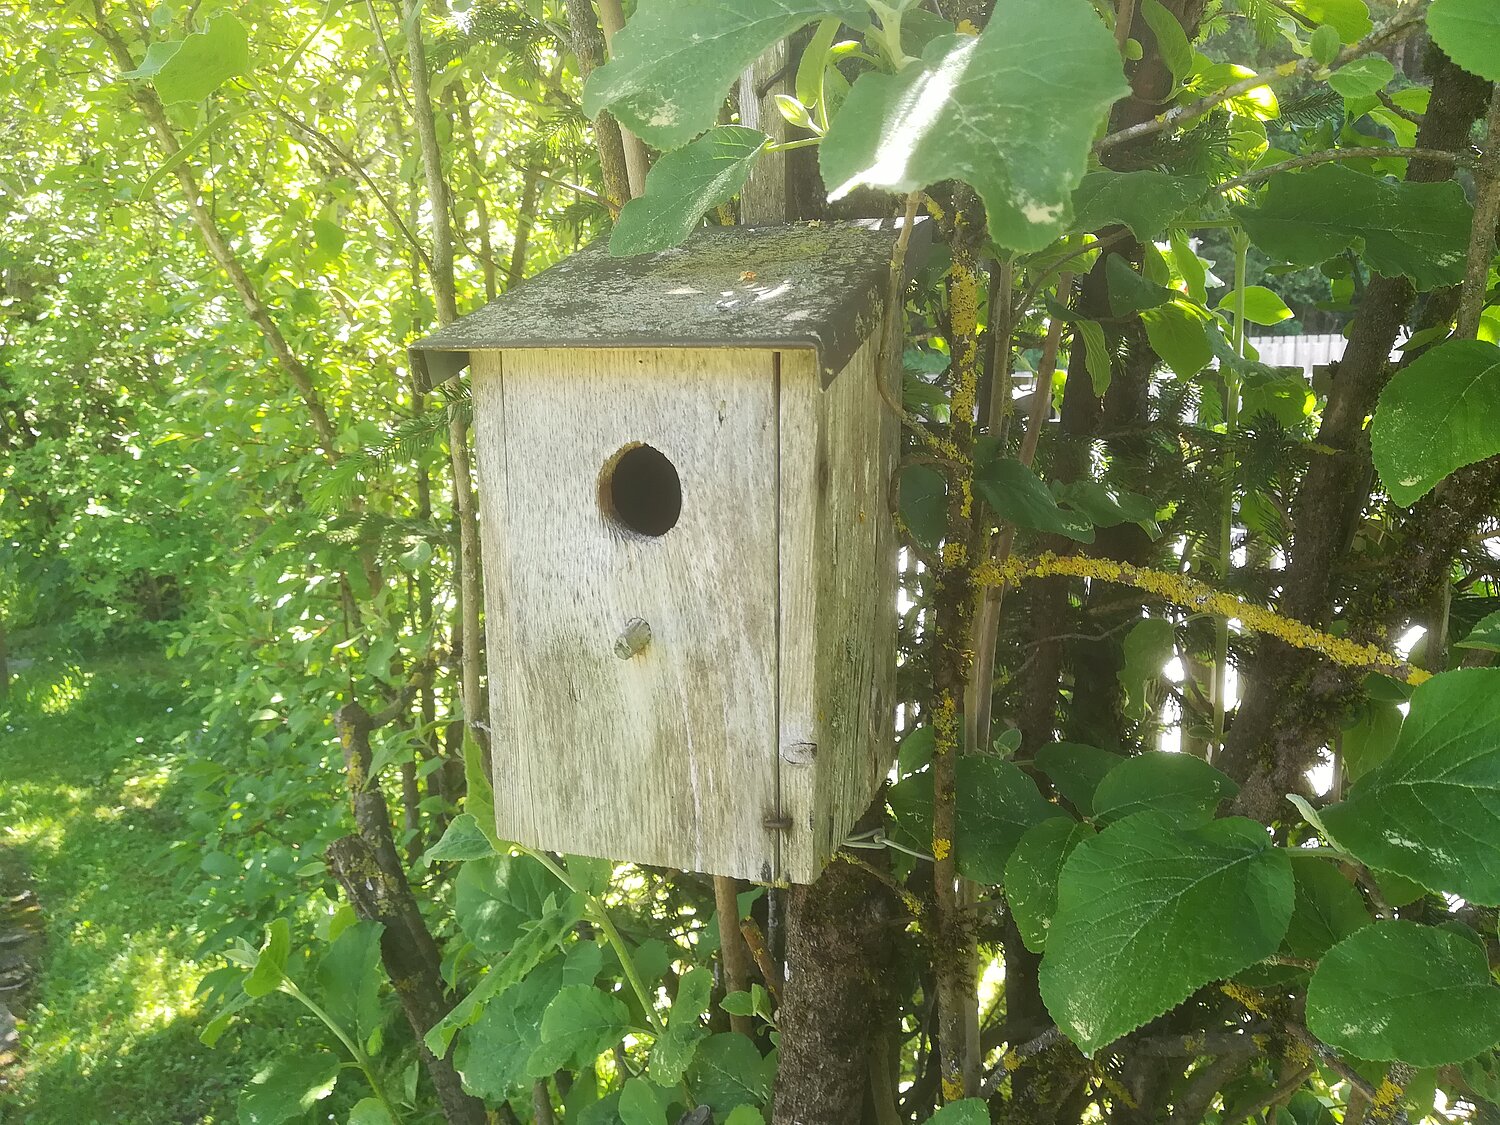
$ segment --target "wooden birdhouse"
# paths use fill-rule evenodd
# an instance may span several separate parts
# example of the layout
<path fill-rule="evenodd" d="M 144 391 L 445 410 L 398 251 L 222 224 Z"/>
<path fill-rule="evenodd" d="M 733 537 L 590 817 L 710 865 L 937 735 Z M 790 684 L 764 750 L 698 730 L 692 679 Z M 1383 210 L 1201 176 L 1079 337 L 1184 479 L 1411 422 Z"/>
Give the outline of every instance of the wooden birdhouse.
<path fill-rule="evenodd" d="M 471 366 L 481 516 L 496 818 L 499 835 L 538 848 L 776 882 L 813 880 L 866 808 L 890 766 L 895 674 L 895 575 L 891 491 L 899 423 L 876 381 L 900 395 L 895 363 L 878 372 L 881 329 L 896 231 L 875 222 L 703 230 L 681 247 L 635 258 L 614 258 L 597 242 L 413 346 L 415 359 L 435 382 Z"/>

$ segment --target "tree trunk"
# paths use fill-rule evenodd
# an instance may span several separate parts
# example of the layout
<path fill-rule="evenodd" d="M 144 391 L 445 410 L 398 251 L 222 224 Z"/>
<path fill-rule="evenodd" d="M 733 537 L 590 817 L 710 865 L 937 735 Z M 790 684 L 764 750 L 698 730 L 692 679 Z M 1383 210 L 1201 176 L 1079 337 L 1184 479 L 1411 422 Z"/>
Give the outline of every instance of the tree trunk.
<path fill-rule="evenodd" d="M 346 773 L 358 834 L 337 839 L 326 849 L 329 865 L 359 917 L 383 924 L 382 960 L 414 1034 L 420 1054 L 450 1125 L 485 1125 L 483 1102 L 466 1094 L 449 1058 L 434 1056 L 422 1042 L 424 1036 L 453 1006 L 443 985 L 439 950 L 426 926 L 403 869 L 392 834 L 389 809 L 376 779 L 369 774 L 372 759 L 369 736 L 376 723 L 359 703 L 349 703 L 338 711 L 337 725 L 344 753 Z"/>

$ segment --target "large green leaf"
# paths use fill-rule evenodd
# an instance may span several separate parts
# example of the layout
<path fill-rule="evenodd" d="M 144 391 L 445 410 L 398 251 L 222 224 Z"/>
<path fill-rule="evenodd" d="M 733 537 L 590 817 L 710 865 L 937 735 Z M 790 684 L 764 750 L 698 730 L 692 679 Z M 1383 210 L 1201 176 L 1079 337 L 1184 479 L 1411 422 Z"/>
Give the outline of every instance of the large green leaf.
<path fill-rule="evenodd" d="M 537 861 L 527 855 L 502 855 L 464 862 L 454 882 L 454 915 L 465 936 L 485 955 L 495 958 L 510 949 L 532 921 L 540 915 L 547 896 L 562 891 L 561 883 Z"/>
<path fill-rule="evenodd" d="M 1433 39 L 1457 64 L 1470 72 L 1492 81 L 1500 81 L 1500 6 L 1492 0 L 1435 0 L 1427 13 L 1427 27 Z"/>
<path fill-rule="evenodd" d="M 477 1020 L 460 1033 L 453 1060 L 466 1088 L 476 1095 L 495 1102 L 503 1101 L 517 1088 L 531 1085 L 527 1062 L 540 1044 L 540 1025 L 543 1014 L 562 986 L 564 958 L 554 957 L 485 1005 Z"/>
<path fill-rule="evenodd" d="M 1256 245 L 1268 254 L 1295 266 L 1313 266 L 1345 252 L 1362 239 L 1366 264 L 1384 275 L 1409 277 L 1421 291 L 1461 281 L 1464 273 L 1472 210 L 1460 185 L 1451 180 L 1438 183 L 1407 183 L 1375 178 L 1338 164 L 1328 164 L 1306 171 L 1274 177 L 1259 207 L 1238 206 L 1231 209 Z"/>
<path fill-rule="evenodd" d="M 1500 652 L 1500 611 L 1483 617 L 1465 636 L 1463 640 L 1456 642 L 1453 647 L 1479 650 L 1491 652 Z"/>
<path fill-rule="evenodd" d="M 303 1118 L 317 1102 L 325 1098 L 332 1092 L 337 1080 L 340 1064 L 338 1057 L 328 1051 L 307 1054 L 286 1054 L 254 1076 L 240 1094 L 237 1114 L 240 1125 L 277 1125 L 290 1120 Z"/>
<path fill-rule="evenodd" d="M 1177 1005 L 1199 987 L 1231 975 L 1276 952 L 1288 927 L 1294 903 L 1293 879 L 1287 853 L 1274 847 L 1263 825 L 1237 817 L 1187 829 L 1158 813 L 1142 813 L 1114 823 L 1094 838 L 1081 842 L 1065 862 L 1059 884 L 1058 902 L 1040 971 L 1041 993 L 1055 1021 L 1083 1051 L 1092 1052 Z"/>
<path fill-rule="evenodd" d="M 1500 1042 L 1500 989 L 1492 983 L 1484 947 L 1470 938 L 1442 929 L 1405 921 L 1382 921 L 1363 928 L 1329 950 L 1312 976 L 1307 995 L 1307 1026 L 1322 1041 L 1357 1058 L 1374 1061 L 1399 1060 L 1421 1068 L 1465 1061 Z"/>
<path fill-rule="evenodd" d="M 1330 25 L 1337 31 L 1344 43 L 1353 44 L 1369 34 L 1374 25 L 1364 0 L 1290 0 L 1289 6 L 1301 14 L 1313 25 Z"/>
<path fill-rule="evenodd" d="M 668 1016 L 665 1033 L 654 1044 L 649 1063 L 649 1073 L 652 1080 L 665 1087 L 676 1086 L 691 1063 L 698 1044 L 708 1034 L 700 1021 L 707 1008 L 712 985 L 712 974 L 707 968 L 695 967 L 681 977 L 676 997 Z"/>
<path fill-rule="evenodd" d="M 1077 845 L 1094 834 L 1092 826 L 1062 817 L 1052 817 L 1030 828 L 1018 841 L 1005 866 L 1005 896 L 1007 905 L 1026 946 L 1034 952 L 1042 952 L 1056 910 L 1058 881 L 1065 861 Z"/>
<path fill-rule="evenodd" d="M 1462 669 L 1437 676 L 1414 689 L 1408 715 L 1389 757 L 1352 786 L 1348 799 L 1323 811 L 1321 820 L 1339 844 L 1371 867 L 1409 878 L 1430 890 L 1452 892 L 1480 905 L 1500 905 L 1500 669 Z"/>
<path fill-rule="evenodd" d="M 905 193 L 951 177 L 970 183 L 985 201 L 991 237 L 1003 247 L 1036 252 L 1070 226 L 1071 196 L 1083 178 L 1094 134 L 1111 105 L 1128 92 L 1114 40 L 1087 0 L 1009 0 L 996 11 L 980 36 L 943 36 L 928 45 L 920 65 L 909 65 L 896 75 L 867 73 L 858 78 L 820 148 L 820 164 L 832 200 L 860 187 Z"/>
<path fill-rule="evenodd" d="M 284 979 L 286 965 L 290 951 L 290 925 L 286 918 L 278 918 L 266 927 L 266 936 L 256 961 L 243 983 L 243 992 L 254 998 L 262 997 L 276 990 Z"/>
<path fill-rule="evenodd" d="M 1382 392 L 1371 427 L 1371 453 L 1385 489 L 1397 504 L 1409 506 L 1457 468 L 1500 453 L 1500 347 L 1476 339 L 1447 342 L 1426 352 L 1407 367 L 1397 372 Z"/>
<path fill-rule="evenodd" d="M 591 117 L 607 108 L 646 142 L 665 150 L 677 148 L 714 124 L 729 87 L 762 52 L 807 24 L 829 15 L 852 20 L 868 19 L 868 9 L 861 0 L 642 0 L 628 24 L 613 38 L 613 59 L 593 73 L 584 90 L 584 111 Z"/>
<path fill-rule="evenodd" d="M 583 895 L 568 895 L 560 905 L 552 906 L 549 899 L 546 911 L 515 943 L 509 952 L 455 1007 L 427 1032 L 423 1042 L 434 1055 L 444 1056 L 456 1031 L 473 1023 L 487 1003 L 530 973 L 562 939 L 583 914 L 586 903 Z"/>
<path fill-rule="evenodd" d="M 1158 237 L 1197 200 L 1207 191 L 1206 181 L 1197 177 L 1179 177 L 1152 170 L 1125 172 L 1103 170 L 1087 173 L 1073 196 L 1074 217 L 1073 230 L 1094 231 L 1112 224 L 1126 225 L 1138 239 L 1144 241 Z"/>
<path fill-rule="evenodd" d="M 468 813 L 461 813 L 450 822 L 441 839 L 421 856 L 423 864 L 428 866 L 437 862 L 455 862 L 487 858 L 495 854 L 495 849 L 474 816 Z"/>
<path fill-rule="evenodd" d="M 230 12 L 221 12 L 207 23 L 202 31 L 188 36 L 178 44 L 161 44 L 163 50 L 153 58 L 149 52 L 146 65 L 126 77 L 150 77 L 161 100 L 167 104 L 188 101 L 201 101 L 229 79 L 249 72 L 252 66 L 247 31 L 240 19 Z"/>
<path fill-rule="evenodd" d="M 1320 856 L 1300 855 L 1294 848 L 1290 854 L 1295 883 L 1295 899 L 1293 915 L 1285 940 L 1286 951 L 1294 958 L 1319 959 L 1328 949 L 1370 923 L 1371 919 L 1359 893 L 1337 865 Z"/>
<path fill-rule="evenodd" d="M 740 126 L 730 125 L 715 127 L 687 145 L 661 157 L 647 175 L 643 195 L 625 204 L 610 238 L 609 248 L 612 255 L 625 256 L 651 252 L 680 244 L 699 223 L 706 212 L 736 196 L 744 186 L 754 164 L 769 139 L 761 132 Z"/>
<path fill-rule="evenodd" d="M 629 1013 L 624 1003 L 615 995 L 590 985 L 578 984 L 563 987 L 547 1006 L 541 1021 L 541 1043 L 533 1052 L 527 1066 L 533 1077 L 545 1077 L 564 1067 L 587 1067 L 602 1053 L 611 1049 L 631 1028 Z"/>
<path fill-rule="evenodd" d="M 1124 760 L 1101 780 L 1093 796 L 1093 814 L 1102 823 L 1118 820 L 1138 812 L 1151 811 L 1165 813 L 1180 821 L 1208 821 L 1220 801 L 1234 796 L 1238 788 L 1231 779 L 1202 759 L 1183 753 L 1147 752 Z"/>
<path fill-rule="evenodd" d="M 955 857 L 961 875 L 983 884 L 998 884 L 1004 879 L 1005 865 L 1014 847 L 1026 830 L 1050 817 L 1065 815 L 1043 797 L 1034 781 L 1015 764 L 990 755 L 966 755 L 957 762 L 956 826 Z"/>
<path fill-rule="evenodd" d="M 380 922 L 362 920 L 345 928 L 331 944 L 320 960 L 318 974 L 323 1006 L 334 1020 L 361 1042 L 365 1042 L 381 1022 L 379 988 L 383 978 L 381 967 L 381 938 L 384 928 Z"/>
<path fill-rule="evenodd" d="M 726 1115 L 745 1104 L 762 1104 L 769 1098 L 775 1065 L 774 1058 L 763 1058 L 750 1038 L 734 1033 L 720 1033 L 707 1038 L 699 1047 L 689 1074 L 689 1085 L 698 1099 L 711 1107 L 716 1115 Z"/>
<path fill-rule="evenodd" d="M 1205 327 L 1212 321 L 1212 315 L 1196 304 L 1182 299 L 1177 299 L 1142 313 L 1142 321 L 1153 351 L 1181 378 L 1190 378 L 1204 368 L 1213 359 L 1213 350 Z"/>
<path fill-rule="evenodd" d="M 1035 755 L 1036 765 L 1051 779 L 1059 793 L 1068 800 L 1085 816 L 1092 815 L 1094 794 L 1103 778 L 1125 759 L 1119 754 L 1084 744 L 1060 742 L 1039 748 Z"/>
<path fill-rule="evenodd" d="M 991 1119 L 984 1101 L 978 1098 L 966 1098 L 943 1106 L 927 1120 L 927 1125 L 987 1125 Z"/>
<path fill-rule="evenodd" d="M 1080 542 L 1092 542 L 1095 536 L 1093 526 L 1087 519 L 1060 507 L 1052 494 L 1032 470 L 1013 457 L 994 457 L 982 461 L 976 468 L 974 488 L 1000 519 L 1028 529 L 1059 534 Z"/>

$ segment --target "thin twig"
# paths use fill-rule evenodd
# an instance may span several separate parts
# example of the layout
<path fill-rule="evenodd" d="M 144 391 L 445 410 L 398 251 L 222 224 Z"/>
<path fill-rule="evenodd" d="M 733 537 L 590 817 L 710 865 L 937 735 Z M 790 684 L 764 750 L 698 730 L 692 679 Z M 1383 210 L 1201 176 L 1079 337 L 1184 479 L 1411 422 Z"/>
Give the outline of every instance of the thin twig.
<path fill-rule="evenodd" d="M 1494 251 L 1497 222 L 1500 222 L 1500 85 L 1497 85 L 1492 98 L 1487 124 L 1486 148 L 1475 174 L 1477 193 L 1466 274 L 1462 289 L 1457 321 L 1457 337 L 1461 339 L 1476 337 L 1485 303 L 1490 264 Z"/>
<path fill-rule="evenodd" d="M 1031 1040 L 1005 1052 L 1000 1061 L 986 1077 L 980 1087 L 978 1097 L 985 1101 L 993 1096 L 1005 1079 L 1018 1070 L 1024 1062 L 1042 1053 L 1061 1040 L 1062 1034 L 1058 1028 L 1052 1027 Z"/>
<path fill-rule="evenodd" d="M 1315 1071 L 1316 1067 L 1310 1065 L 1302 1068 L 1268 1094 L 1223 1120 L 1223 1125 L 1239 1125 L 1253 1116 L 1296 1092 Z"/>

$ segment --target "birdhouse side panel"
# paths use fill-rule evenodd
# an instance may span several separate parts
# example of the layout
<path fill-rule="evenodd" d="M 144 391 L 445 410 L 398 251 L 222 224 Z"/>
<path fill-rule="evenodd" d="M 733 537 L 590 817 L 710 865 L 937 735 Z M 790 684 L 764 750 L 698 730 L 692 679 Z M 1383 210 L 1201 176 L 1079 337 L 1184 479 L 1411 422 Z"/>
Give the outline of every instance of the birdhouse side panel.
<path fill-rule="evenodd" d="M 538 848 L 752 878 L 771 878 L 777 837 L 764 823 L 774 809 L 776 577 L 776 409 L 772 353 L 733 349 L 613 350 L 537 349 L 475 356 L 476 425 L 481 489 L 497 827 L 501 836 Z"/>
<path fill-rule="evenodd" d="M 897 458 L 898 423 L 875 385 L 879 340 L 872 336 L 826 390 L 819 390 L 812 366 L 789 353 L 782 363 L 782 670 L 783 808 L 796 808 L 799 831 L 784 844 L 786 873 L 792 881 L 810 881 L 828 861 L 873 799 L 893 757 L 896 609 L 895 533 L 890 507 L 891 480 Z M 808 766 L 789 762 L 786 747 L 800 738 L 815 745 Z M 794 416 L 815 418 L 815 432 L 793 422 Z"/>

